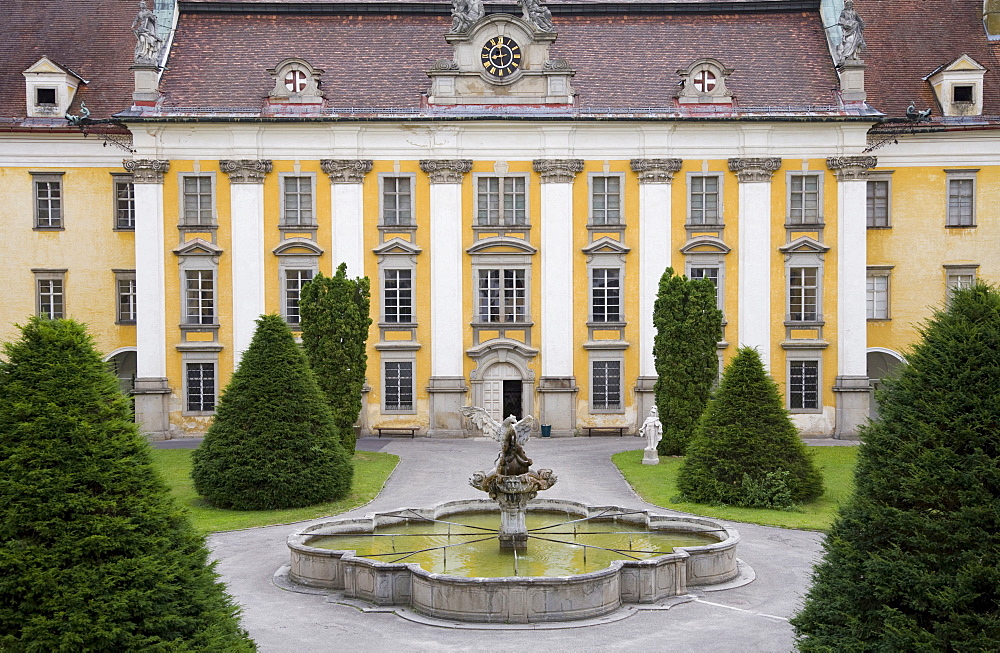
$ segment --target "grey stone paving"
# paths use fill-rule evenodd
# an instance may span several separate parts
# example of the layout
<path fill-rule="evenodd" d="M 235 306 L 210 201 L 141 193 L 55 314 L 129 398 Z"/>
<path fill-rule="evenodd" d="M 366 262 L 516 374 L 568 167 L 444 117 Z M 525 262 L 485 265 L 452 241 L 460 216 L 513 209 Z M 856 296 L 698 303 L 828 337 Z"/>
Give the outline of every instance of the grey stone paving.
<path fill-rule="evenodd" d="M 272 575 L 289 560 L 284 538 L 302 524 L 275 526 L 214 534 L 208 539 L 223 579 L 243 609 L 243 623 L 263 651 L 290 652 L 341 651 L 391 651 L 542 650 L 548 653 L 562 651 L 791 651 L 794 645 L 789 619 L 807 587 L 812 564 L 820 555 L 821 534 L 730 522 L 742 536 L 738 556 L 756 571 L 756 581 L 737 589 L 714 592 L 695 592 L 696 600 L 658 611 L 637 611 L 623 620 L 580 628 L 532 630 L 452 629 L 415 623 L 393 614 L 361 612 L 355 608 L 330 602 L 325 597 L 284 591 L 273 584 Z M 400 455 L 401 461 L 381 494 L 370 504 L 345 514 L 350 515 L 402 507 L 429 505 L 440 501 L 483 496 L 466 483 L 471 471 L 490 468 L 497 452 L 496 442 L 484 439 L 441 440 L 364 438 L 358 447 Z M 650 508 L 635 495 L 610 460 L 611 453 L 643 447 L 640 438 L 533 438 L 525 448 L 536 466 L 553 468 L 560 480 L 546 495 L 591 503 Z"/>

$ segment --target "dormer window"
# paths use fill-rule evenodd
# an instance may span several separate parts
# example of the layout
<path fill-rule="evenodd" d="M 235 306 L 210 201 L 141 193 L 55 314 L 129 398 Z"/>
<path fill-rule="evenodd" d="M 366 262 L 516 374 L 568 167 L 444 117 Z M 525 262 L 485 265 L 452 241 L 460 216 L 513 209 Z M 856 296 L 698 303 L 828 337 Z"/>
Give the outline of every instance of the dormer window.
<path fill-rule="evenodd" d="M 952 87 L 953 91 L 953 102 L 958 103 L 969 103 L 973 102 L 973 86 L 969 85 L 957 85 Z"/>
<path fill-rule="evenodd" d="M 726 87 L 726 79 L 733 71 L 724 67 L 720 62 L 714 59 L 701 59 L 694 62 L 686 69 L 681 69 L 677 71 L 681 78 L 681 89 L 677 96 L 679 104 L 732 104 L 732 96 Z"/>
<path fill-rule="evenodd" d="M 280 104 L 322 104 L 324 94 L 320 89 L 320 79 L 324 71 L 314 67 L 306 61 L 298 58 L 289 58 L 280 62 L 273 68 L 266 71 L 272 76 L 275 85 L 269 95 L 269 102 Z"/>
<path fill-rule="evenodd" d="M 714 73 L 709 70 L 701 70 L 694 76 L 694 89 L 700 93 L 708 93 L 715 89 L 717 85 L 717 79 Z"/>
<path fill-rule="evenodd" d="M 35 88 L 36 94 L 35 102 L 36 106 L 47 105 L 56 105 L 57 93 L 55 88 Z"/>
<path fill-rule="evenodd" d="M 38 118 L 61 118 L 69 109 L 73 101 L 76 90 L 81 83 L 87 84 L 78 74 L 46 57 L 42 57 L 22 73 L 25 79 L 25 90 L 26 116 Z"/>
<path fill-rule="evenodd" d="M 940 67 L 925 78 L 931 85 L 941 106 L 943 116 L 977 116 L 982 114 L 983 104 L 983 93 L 986 69 L 967 54 L 963 55 L 950 63 Z"/>
<path fill-rule="evenodd" d="M 285 87 L 289 92 L 297 94 L 305 90 L 307 83 L 307 74 L 301 70 L 295 69 L 290 71 L 286 74 L 285 81 Z"/>

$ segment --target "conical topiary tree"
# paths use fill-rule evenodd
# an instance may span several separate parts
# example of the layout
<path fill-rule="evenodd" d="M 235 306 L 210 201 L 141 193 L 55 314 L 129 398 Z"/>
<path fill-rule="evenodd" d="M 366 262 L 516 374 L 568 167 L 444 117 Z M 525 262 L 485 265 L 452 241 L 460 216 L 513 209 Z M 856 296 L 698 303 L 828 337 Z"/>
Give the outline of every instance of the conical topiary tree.
<path fill-rule="evenodd" d="M 216 416 L 200 447 L 194 452 L 192 474 L 196 490 L 215 506 L 244 510 L 300 507 L 342 497 L 350 490 L 353 471 L 352 461 L 342 446 L 327 403 L 302 352 L 284 321 L 275 314 L 260 317 L 253 339 L 219 402 Z"/>
<path fill-rule="evenodd" d="M 342 440 L 347 451 L 353 453 L 355 445 L 354 425 L 362 408 L 362 393 L 366 376 L 368 331 L 372 321 L 370 317 L 370 284 L 367 277 L 352 279 L 347 277 L 346 264 L 341 263 L 334 277 L 326 277 L 320 273 L 302 289 L 299 305 L 301 317 L 302 341 L 311 367 L 315 373 L 320 387 L 327 396 L 335 424 L 340 431 Z"/>
<path fill-rule="evenodd" d="M 721 383 L 698 425 L 678 477 L 678 487 L 686 500 L 702 503 L 719 503 L 749 507 L 783 508 L 820 497 L 823 490 L 822 477 L 814 465 L 784 407 L 776 384 L 764 370 L 758 351 L 742 346 L 725 370 Z"/>
<path fill-rule="evenodd" d="M 718 374 L 718 343 L 722 336 L 722 313 L 717 307 L 717 293 L 714 283 L 709 279 L 692 280 L 683 275 L 675 275 L 672 268 L 667 268 L 660 280 L 658 294 L 654 306 L 653 322 L 656 332 L 654 343 L 654 356 L 657 379 L 654 387 L 655 399 L 663 429 L 663 436 L 658 446 L 658 453 L 662 455 L 683 455 L 693 434 L 697 422 L 705 409 Z"/>
<path fill-rule="evenodd" d="M 802 651 L 1000 651 L 1000 290 L 982 284 L 954 293 L 947 311 L 939 312 L 921 329 L 922 339 L 895 378 L 887 379 L 881 392 L 879 418 L 863 429 L 855 476 L 856 492 L 841 510 L 824 542 L 825 556 L 817 567 L 802 611 L 792 621 Z"/>
<path fill-rule="evenodd" d="M 84 327 L 77 322 L 36 317 L 23 327 L 20 341 L 4 345 L 6 360 L 0 367 L 0 651 L 253 651 L 256 646 L 240 628 L 235 608 L 208 561 L 208 551 L 151 466 L 148 445 L 131 420 L 130 404 L 96 351 Z"/>

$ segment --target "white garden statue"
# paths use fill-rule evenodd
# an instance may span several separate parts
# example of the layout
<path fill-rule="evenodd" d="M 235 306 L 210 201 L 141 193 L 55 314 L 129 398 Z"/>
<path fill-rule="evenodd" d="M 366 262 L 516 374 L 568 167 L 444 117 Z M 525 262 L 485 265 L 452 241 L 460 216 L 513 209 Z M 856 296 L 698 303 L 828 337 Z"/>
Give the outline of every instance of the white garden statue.
<path fill-rule="evenodd" d="M 647 437 L 647 445 L 644 451 L 642 464 L 655 465 L 659 463 L 659 459 L 657 453 L 657 445 L 662 438 L 662 425 L 659 419 L 657 407 L 654 405 L 650 410 L 648 415 L 639 430 L 639 435 Z"/>

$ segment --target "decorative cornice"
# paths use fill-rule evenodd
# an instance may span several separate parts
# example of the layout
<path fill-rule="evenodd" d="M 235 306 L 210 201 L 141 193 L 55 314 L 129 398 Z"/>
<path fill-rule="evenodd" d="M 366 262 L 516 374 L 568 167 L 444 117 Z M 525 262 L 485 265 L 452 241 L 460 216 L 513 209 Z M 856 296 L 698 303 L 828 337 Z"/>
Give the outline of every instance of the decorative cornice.
<path fill-rule="evenodd" d="M 451 160 L 420 160 L 419 163 L 421 170 L 429 175 L 431 183 L 462 183 L 465 174 L 471 171 L 473 162 L 469 159 L 453 159 Z"/>
<path fill-rule="evenodd" d="M 365 175 L 373 169 L 373 160 L 367 159 L 325 159 L 320 161 L 321 169 L 328 174 L 331 182 L 337 184 L 354 184 L 363 183 Z"/>
<path fill-rule="evenodd" d="M 768 182 L 772 179 L 773 172 L 779 169 L 781 165 L 781 158 L 775 157 L 769 157 L 765 158 L 731 158 L 728 160 L 729 170 L 737 174 L 739 182 Z"/>
<path fill-rule="evenodd" d="M 867 178 L 869 170 L 877 166 L 877 157 L 873 156 L 848 156 L 844 157 L 827 157 L 827 165 L 829 169 L 834 171 L 839 181 L 856 180 L 863 180 Z"/>
<path fill-rule="evenodd" d="M 541 183 L 572 183 L 577 173 L 581 172 L 584 167 L 584 161 L 581 159 L 535 159 L 533 162 L 533 170 L 541 175 Z"/>
<path fill-rule="evenodd" d="M 656 158 L 652 159 L 631 159 L 631 170 L 639 174 L 639 184 L 654 183 L 671 183 L 675 173 L 681 169 L 682 164 L 682 160 L 678 158 L 662 159 L 664 158 Z"/>
<path fill-rule="evenodd" d="M 242 160 L 219 160 L 221 171 L 227 173 L 231 184 L 241 183 L 250 184 L 262 184 L 267 173 L 271 172 L 272 168 L 272 160 L 262 160 L 244 159 Z"/>
<path fill-rule="evenodd" d="M 134 159 L 123 159 L 123 166 L 126 171 L 132 174 L 134 183 L 162 184 L 164 180 L 164 173 L 169 170 L 170 160 Z"/>

